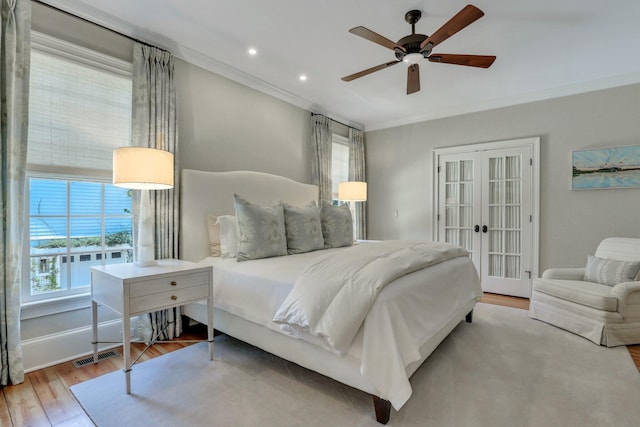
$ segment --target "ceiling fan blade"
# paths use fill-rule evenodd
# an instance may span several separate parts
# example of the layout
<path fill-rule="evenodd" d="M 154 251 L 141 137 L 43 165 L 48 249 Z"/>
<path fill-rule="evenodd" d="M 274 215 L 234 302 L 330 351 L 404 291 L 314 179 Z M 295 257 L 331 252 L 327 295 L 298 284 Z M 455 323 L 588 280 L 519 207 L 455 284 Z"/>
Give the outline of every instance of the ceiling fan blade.
<path fill-rule="evenodd" d="M 472 55 L 452 54 L 433 54 L 428 57 L 429 62 L 436 62 L 477 67 L 484 68 L 488 68 L 492 65 L 496 58 L 495 56 Z"/>
<path fill-rule="evenodd" d="M 434 47 L 483 16 L 484 16 L 484 12 L 472 5 L 467 5 L 459 12 L 435 32 L 421 43 L 420 48 L 422 50 L 429 44 Z"/>
<path fill-rule="evenodd" d="M 366 28 L 362 26 L 358 26 L 353 28 L 348 31 L 353 34 L 361 37 L 378 44 L 389 49 L 394 50 L 398 49 L 405 53 L 406 51 L 404 47 L 390 40 L 385 37 Z"/>
<path fill-rule="evenodd" d="M 359 72 L 343 77 L 342 80 L 348 82 L 353 80 L 367 75 L 372 73 L 386 68 L 399 63 L 403 61 L 391 61 Z"/>
<path fill-rule="evenodd" d="M 413 64 L 408 67 L 407 86 L 407 95 L 420 91 L 420 85 L 419 68 L 418 64 Z"/>

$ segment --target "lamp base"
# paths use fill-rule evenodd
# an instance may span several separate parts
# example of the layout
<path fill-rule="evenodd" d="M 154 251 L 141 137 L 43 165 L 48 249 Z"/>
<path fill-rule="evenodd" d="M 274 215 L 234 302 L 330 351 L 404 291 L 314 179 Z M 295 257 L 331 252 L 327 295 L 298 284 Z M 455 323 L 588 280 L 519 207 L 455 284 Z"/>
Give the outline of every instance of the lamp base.
<path fill-rule="evenodd" d="M 138 245 L 137 258 L 134 263 L 136 266 L 143 267 L 158 265 L 157 261 L 155 259 L 153 244 L 141 244 L 143 245 Z"/>
<path fill-rule="evenodd" d="M 157 260 L 149 260 L 147 261 L 138 261 L 134 262 L 134 265 L 138 267 L 142 267 L 157 266 L 158 264 Z"/>
<path fill-rule="evenodd" d="M 148 190 L 142 190 L 141 195 L 138 231 L 137 254 L 135 265 L 141 267 L 145 267 L 157 265 L 157 261 L 155 259 L 153 225 L 153 218 L 151 213 Z"/>

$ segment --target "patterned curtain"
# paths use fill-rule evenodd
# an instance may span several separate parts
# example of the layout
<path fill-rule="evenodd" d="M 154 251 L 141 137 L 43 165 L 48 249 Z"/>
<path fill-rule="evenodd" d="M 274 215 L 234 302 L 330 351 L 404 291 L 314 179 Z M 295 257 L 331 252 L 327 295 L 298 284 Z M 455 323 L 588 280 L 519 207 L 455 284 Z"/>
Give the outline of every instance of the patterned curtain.
<path fill-rule="evenodd" d="M 311 116 L 312 124 L 312 183 L 318 186 L 319 190 L 319 201 L 321 206 L 323 202 L 331 203 L 332 180 L 331 180 L 332 140 L 331 126 L 330 119 L 323 115 L 315 114 Z"/>
<path fill-rule="evenodd" d="M 365 159 L 364 136 L 364 132 L 350 127 L 349 132 L 349 181 L 366 181 Z M 366 201 L 364 202 L 354 202 L 355 222 L 355 235 L 356 239 L 367 239 L 366 214 Z"/>
<path fill-rule="evenodd" d="M 25 228 L 26 202 L 25 198 L 28 118 L 28 96 L 29 92 L 31 5 L 30 0 L 1 0 L 0 11 L 0 121 L 0 137 L 1 141 L 0 162 L 1 166 L 0 183 L 0 207 L 2 214 L 2 222 L 0 226 L 0 275 L 2 279 L 0 286 L 0 385 L 16 384 L 24 382 L 24 374 L 20 336 L 20 317 L 23 247 Z"/>
<path fill-rule="evenodd" d="M 169 52 L 154 47 L 136 43 L 134 47 L 133 66 L 133 110 L 132 131 L 133 145 L 165 150 L 174 153 L 174 188 L 170 190 L 150 191 L 151 208 L 155 219 L 155 254 L 157 259 L 170 258 L 178 258 L 179 205 L 178 137 L 177 132 L 176 99 L 174 76 L 174 58 Z M 180 336 L 181 332 L 180 312 L 179 307 L 142 316 L 138 320 L 138 326 L 141 338 L 147 341 L 154 336 L 162 340 Z"/>

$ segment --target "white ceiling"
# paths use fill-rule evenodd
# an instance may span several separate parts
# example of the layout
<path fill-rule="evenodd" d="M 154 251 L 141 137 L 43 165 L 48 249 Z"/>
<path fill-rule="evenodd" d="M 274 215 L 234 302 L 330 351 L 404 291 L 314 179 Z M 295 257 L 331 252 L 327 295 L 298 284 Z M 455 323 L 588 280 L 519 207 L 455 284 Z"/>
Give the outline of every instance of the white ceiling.
<path fill-rule="evenodd" d="M 412 32 L 403 15 L 412 8 L 422 10 L 423 16 L 416 26 L 416 33 L 431 34 L 469 2 L 465 0 L 316 0 L 45 0 L 45 2 L 128 35 L 168 49 L 180 58 L 304 108 L 324 113 L 338 120 L 362 125 L 371 130 L 622 85 L 640 82 L 640 24 L 640 0 L 549 0 L 476 0 L 473 4 L 485 12 L 485 16 L 438 46 L 433 52 L 494 55 L 498 58 L 491 68 L 485 69 L 427 62 L 420 65 L 422 91 L 406 96 L 406 65 L 400 64 L 348 83 L 340 77 L 395 59 L 392 51 L 349 33 L 350 28 L 362 25 L 394 41 Z M 249 46 L 259 50 L 254 58 L 247 54 Z M 309 76 L 305 83 L 298 79 L 300 73 Z"/>

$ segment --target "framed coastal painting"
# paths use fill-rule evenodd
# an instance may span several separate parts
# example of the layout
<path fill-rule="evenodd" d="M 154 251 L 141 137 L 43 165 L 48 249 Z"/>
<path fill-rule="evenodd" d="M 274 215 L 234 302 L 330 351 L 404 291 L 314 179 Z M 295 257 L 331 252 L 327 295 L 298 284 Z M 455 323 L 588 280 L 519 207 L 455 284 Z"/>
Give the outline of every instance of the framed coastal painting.
<path fill-rule="evenodd" d="M 640 145 L 632 146 L 572 151 L 572 189 L 597 189 L 620 188 L 635 188 L 640 187 Z"/>

